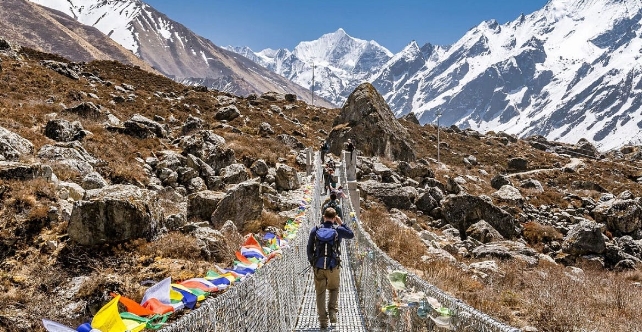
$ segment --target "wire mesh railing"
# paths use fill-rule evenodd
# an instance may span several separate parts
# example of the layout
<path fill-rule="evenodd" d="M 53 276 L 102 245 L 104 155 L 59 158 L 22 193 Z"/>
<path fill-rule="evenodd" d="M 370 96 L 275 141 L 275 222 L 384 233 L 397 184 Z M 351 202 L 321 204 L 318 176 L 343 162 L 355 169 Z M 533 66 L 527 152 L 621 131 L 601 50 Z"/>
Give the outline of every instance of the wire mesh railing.
<path fill-rule="evenodd" d="M 306 251 L 308 232 L 321 219 L 320 196 L 322 188 L 322 168 L 318 155 L 315 162 L 316 168 L 312 179 L 313 183 L 312 200 L 297 235 L 283 251 L 282 258 L 267 264 L 238 284 L 218 296 L 205 300 L 200 307 L 164 328 L 163 332 L 230 331 L 293 331 L 297 323 L 301 302 L 304 296 L 307 279 L 300 275 L 309 268 Z M 359 297 L 360 309 L 368 331 L 440 331 L 444 326 L 428 317 L 421 317 L 416 310 L 399 310 L 399 315 L 389 315 L 380 310 L 384 305 L 395 299 L 396 295 L 387 275 L 392 271 L 406 269 L 377 247 L 358 219 L 351 220 L 349 212 L 354 211 L 349 197 L 343 200 L 344 219 L 354 231 L 355 238 L 345 242 L 349 259 L 343 264 L 350 264 Z M 449 327 L 457 331 L 503 331 L 518 332 L 519 330 L 506 325 L 452 297 L 412 273 L 408 273 L 406 283 L 408 288 L 437 300 L 452 313 Z M 347 185 L 345 162 L 340 173 L 342 183 Z"/>
<path fill-rule="evenodd" d="M 242 282 L 229 288 L 223 294 L 206 300 L 196 309 L 161 330 L 165 332 L 242 331 L 248 332 L 263 331 L 292 331 L 295 327 L 298 315 L 299 306 L 306 287 L 306 278 L 301 278 L 300 273 L 310 267 L 307 260 L 306 247 L 308 238 L 307 233 L 320 218 L 319 207 L 321 168 L 317 168 L 312 178 L 313 183 L 312 200 L 295 238 L 290 241 L 289 247 L 283 249 L 282 258 L 273 261 L 265 265 L 249 276 Z M 317 156 L 317 166 L 319 161 Z"/>
<path fill-rule="evenodd" d="M 369 331 L 431 331 L 449 329 L 458 331 L 493 332 L 505 331 L 516 332 L 521 331 L 502 323 L 464 303 L 460 300 L 449 295 L 412 273 L 407 272 L 406 287 L 416 294 L 423 294 L 424 299 L 430 297 L 436 299 L 444 307 L 449 308 L 448 324 L 445 324 L 432 314 L 418 315 L 418 304 L 407 306 L 397 310 L 395 314 L 385 313 L 381 308 L 397 300 L 397 295 L 387 276 L 394 271 L 402 271 L 406 270 L 401 264 L 391 258 L 376 245 L 357 217 L 355 215 L 354 221 L 349 224 L 355 233 L 355 239 L 346 242 L 351 258 L 349 263 L 355 276 L 355 283 L 360 299 L 362 313 Z M 343 200 L 343 208 L 345 216 L 354 211 L 348 192 L 348 198 Z M 344 161 L 341 172 L 341 182 L 347 185 L 346 172 L 346 165 Z"/>

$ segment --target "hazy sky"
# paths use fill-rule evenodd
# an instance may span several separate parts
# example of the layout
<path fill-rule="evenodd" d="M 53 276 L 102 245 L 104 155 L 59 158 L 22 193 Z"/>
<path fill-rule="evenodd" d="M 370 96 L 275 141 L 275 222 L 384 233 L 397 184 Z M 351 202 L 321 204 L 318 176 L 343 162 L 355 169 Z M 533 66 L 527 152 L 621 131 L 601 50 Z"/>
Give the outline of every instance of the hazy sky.
<path fill-rule="evenodd" d="M 226 1 L 212 0 L 193 0 L 187 1 L 165 0 L 142 0 L 160 11 L 220 46 L 248 46 L 257 52 L 265 48 L 287 48 L 291 50 L 300 42 L 317 39 L 322 35 L 342 28 L 350 35 L 359 39 L 374 40 L 391 51 L 397 52 L 414 39 L 421 45 L 427 42 L 439 45 L 448 45 L 454 43 L 468 30 L 486 20 L 495 19 L 502 24 L 515 19 L 522 13 L 529 14 L 543 7 L 548 0 L 366 0 L 230 0 Z"/>

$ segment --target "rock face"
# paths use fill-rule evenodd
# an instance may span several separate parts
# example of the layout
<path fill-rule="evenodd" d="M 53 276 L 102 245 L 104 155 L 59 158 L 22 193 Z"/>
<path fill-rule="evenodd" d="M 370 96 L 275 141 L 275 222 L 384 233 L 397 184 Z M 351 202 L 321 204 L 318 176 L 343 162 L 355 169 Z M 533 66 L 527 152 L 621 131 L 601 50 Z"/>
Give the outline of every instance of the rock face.
<path fill-rule="evenodd" d="M 66 143 L 60 142 L 53 145 L 45 145 L 38 151 L 37 156 L 49 163 L 65 165 L 71 169 L 79 172 L 84 175 L 86 175 L 93 172 L 93 165 L 97 164 L 99 160 L 92 156 L 84 149 L 80 143 L 75 141 Z"/>
<path fill-rule="evenodd" d="M 461 234 L 466 234 L 466 230 L 472 225 L 481 220 L 485 221 L 496 230 L 505 238 L 513 238 L 519 234 L 519 230 L 516 221 L 510 214 L 479 197 L 466 194 L 459 196 L 449 195 L 442 203 L 442 214 L 445 220 L 458 229 Z"/>
<path fill-rule="evenodd" d="M 132 118 L 124 122 L 124 126 L 125 128 L 124 133 L 135 137 L 143 138 L 156 137 L 163 138 L 167 136 L 167 132 L 159 123 L 149 119 L 139 114 L 135 114 Z"/>
<path fill-rule="evenodd" d="M 261 214 L 263 207 L 263 201 L 260 192 L 260 185 L 258 182 L 248 181 L 240 184 L 228 191 L 218 204 L 214 212 L 211 216 L 211 224 L 215 227 L 222 225 L 225 221 L 230 220 L 240 229 L 243 229 L 247 222 L 258 218 Z"/>
<path fill-rule="evenodd" d="M 206 190 L 192 194 L 188 196 L 187 215 L 188 218 L 196 217 L 205 220 L 209 220 L 221 200 L 225 197 L 225 193 L 215 192 Z"/>
<path fill-rule="evenodd" d="M 294 190 L 300 188 L 300 182 L 296 170 L 291 167 L 284 164 L 279 164 L 276 170 L 276 185 L 277 189 L 282 190 Z"/>
<path fill-rule="evenodd" d="M 394 115 L 383 98 L 370 83 L 363 83 L 357 87 L 349 97 L 338 117 L 334 121 L 334 128 L 329 136 L 330 150 L 334 155 L 339 155 L 344 143 L 350 138 L 355 144 L 355 148 L 367 156 L 382 156 L 393 160 L 412 161 L 416 160 L 416 154 L 410 143 L 410 138 L 405 128 L 395 119 Z"/>
<path fill-rule="evenodd" d="M 151 238 L 155 236 L 160 224 L 164 219 L 155 192 L 128 185 L 115 185 L 99 189 L 87 191 L 84 200 L 75 203 L 68 228 L 68 232 L 70 239 L 79 244 L 88 246 L 109 243 L 117 243 L 137 238 Z"/>
<path fill-rule="evenodd" d="M 642 207 L 637 199 L 628 199 L 624 200 L 620 199 L 616 199 L 600 203 L 592 212 L 593 217 L 597 222 L 606 224 L 607 228 L 616 235 L 631 234 L 638 230 L 642 227 Z"/>
<path fill-rule="evenodd" d="M 52 176 L 52 171 L 51 167 L 38 164 L 27 164 L 15 162 L 0 161 L 0 179 L 15 180 L 28 180 L 40 177 L 47 179 L 50 179 Z"/>
<path fill-rule="evenodd" d="M 183 154 L 186 155 L 191 154 L 201 159 L 210 166 L 217 172 L 226 167 L 236 162 L 234 151 L 227 146 L 224 138 L 207 129 L 190 136 L 183 137 L 179 143 L 179 146 L 183 148 Z"/>
<path fill-rule="evenodd" d="M 589 220 L 582 220 L 571 229 L 566 236 L 562 245 L 562 250 L 567 253 L 573 255 L 602 254 L 606 250 L 606 246 L 604 237 L 602 234 L 603 225 Z"/>
<path fill-rule="evenodd" d="M 376 181 L 371 180 L 363 182 L 359 182 L 358 187 L 362 192 L 380 199 L 388 208 L 394 208 L 406 210 L 412 208 L 418 194 L 416 189 L 413 187 L 404 187 L 398 184 L 380 183 Z"/>
<path fill-rule="evenodd" d="M 0 160 L 17 161 L 22 155 L 29 154 L 33 154 L 34 150 L 34 146 L 31 142 L 17 134 L 6 129 L 0 126 Z"/>
<path fill-rule="evenodd" d="M 55 120 L 49 120 L 45 128 L 45 136 L 54 140 L 63 142 L 67 142 L 82 139 L 86 134 L 81 124 L 78 121 L 72 122 L 62 119 L 57 119 Z"/>
<path fill-rule="evenodd" d="M 240 116 L 241 114 L 237 107 L 233 105 L 229 105 L 222 108 L 215 113 L 215 117 L 218 121 L 219 120 L 231 121 Z"/>
<path fill-rule="evenodd" d="M 249 175 L 246 168 L 243 164 L 233 164 L 226 167 L 221 170 L 220 175 L 225 183 L 233 184 L 240 183 L 249 179 Z"/>

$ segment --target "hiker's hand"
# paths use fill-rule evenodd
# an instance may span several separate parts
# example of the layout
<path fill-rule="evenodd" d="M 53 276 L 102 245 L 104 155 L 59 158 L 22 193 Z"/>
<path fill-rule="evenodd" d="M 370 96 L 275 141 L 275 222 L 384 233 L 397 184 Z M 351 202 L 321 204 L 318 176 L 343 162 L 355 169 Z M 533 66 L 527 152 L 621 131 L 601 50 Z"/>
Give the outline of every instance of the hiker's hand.
<path fill-rule="evenodd" d="M 340 226 L 342 225 L 342 221 L 340 217 L 336 216 L 338 217 L 335 217 L 335 222 Z"/>

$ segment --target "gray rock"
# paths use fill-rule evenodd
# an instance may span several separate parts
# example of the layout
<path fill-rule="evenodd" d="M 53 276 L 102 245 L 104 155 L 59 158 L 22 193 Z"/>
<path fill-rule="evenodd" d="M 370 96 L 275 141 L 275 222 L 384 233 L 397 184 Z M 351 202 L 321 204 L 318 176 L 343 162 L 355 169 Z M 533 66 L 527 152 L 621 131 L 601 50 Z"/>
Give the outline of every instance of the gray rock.
<path fill-rule="evenodd" d="M 284 94 L 279 93 L 270 91 L 271 92 L 266 92 L 260 95 L 262 96 L 259 96 L 263 99 L 271 101 L 285 101 L 286 99 Z"/>
<path fill-rule="evenodd" d="M 207 186 L 205 181 L 200 177 L 195 177 L 191 179 L 186 183 L 186 188 L 189 194 L 202 191 L 207 190 Z"/>
<path fill-rule="evenodd" d="M 95 172 L 92 172 L 88 174 L 82 179 L 82 186 L 85 190 L 98 189 L 105 187 L 108 185 L 106 181 L 104 179 L 99 173 Z"/>
<path fill-rule="evenodd" d="M 403 187 L 398 184 L 393 184 L 381 183 L 371 180 L 358 183 L 358 187 L 362 193 L 375 197 L 382 201 L 388 208 L 395 208 L 404 210 L 408 210 L 412 208 L 418 195 L 416 188 L 410 187 Z"/>
<path fill-rule="evenodd" d="M 192 194 L 188 196 L 187 210 L 187 219 L 195 217 L 204 220 L 210 220 L 212 214 L 215 210 L 221 200 L 225 197 L 225 193 L 217 192 L 207 190 Z"/>
<path fill-rule="evenodd" d="M 69 63 L 61 62 L 50 60 L 41 60 L 41 65 L 54 71 L 62 75 L 75 80 L 79 80 L 80 76 L 79 75 L 79 67 L 73 63 Z"/>
<path fill-rule="evenodd" d="M 632 234 L 642 227 L 642 207 L 638 200 L 631 199 L 627 200 L 616 199 L 604 202 L 600 202 L 593 210 L 591 213 L 596 222 L 605 224 L 610 231 L 617 235 Z"/>
<path fill-rule="evenodd" d="M 259 125 L 258 134 L 264 137 L 271 135 L 272 135 L 275 133 L 270 124 L 266 122 L 263 122 Z"/>
<path fill-rule="evenodd" d="M 508 161 L 508 169 L 512 171 L 526 171 L 528 168 L 528 160 L 524 158 L 513 158 Z"/>
<path fill-rule="evenodd" d="M 66 108 L 64 111 L 76 114 L 82 117 L 87 118 L 91 118 L 95 119 L 99 118 L 102 114 L 100 107 L 96 105 L 92 102 L 83 102 L 76 106 L 71 108 Z"/>
<path fill-rule="evenodd" d="M 80 140 L 86 136 L 87 132 L 83 128 L 79 121 L 72 122 L 62 119 L 56 119 L 48 121 L 45 130 L 45 136 L 54 140 L 63 142 L 67 142 L 76 140 Z"/>
<path fill-rule="evenodd" d="M 22 155 L 31 155 L 34 151 L 34 147 L 32 143 L 28 140 L 15 133 L 8 130 L 0 126 L 0 160 L 14 161 L 18 161 Z"/>
<path fill-rule="evenodd" d="M 154 137 L 163 138 L 167 137 L 167 133 L 163 126 L 157 122 L 136 113 L 132 118 L 124 122 L 124 133 L 128 135 L 140 138 L 147 138 Z"/>
<path fill-rule="evenodd" d="M 455 227 L 463 234 L 472 225 L 480 220 L 484 220 L 500 233 L 504 237 L 509 239 L 517 236 L 520 232 L 517 222 L 512 215 L 476 196 L 466 194 L 461 196 L 449 195 L 442 203 L 442 214 L 445 220 Z"/>
<path fill-rule="evenodd" d="M 529 179 L 522 181 L 520 185 L 521 188 L 528 189 L 532 190 L 537 193 L 543 193 L 544 189 L 542 185 L 538 180 L 532 179 Z"/>
<path fill-rule="evenodd" d="M 205 259 L 219 262 L 227 260 L 234 256 L 234 250 L 227 244 L 225 235 L 221 232 L 208 227 L 198 227 L 190 234 L 197 239 L 197 244 L 201 250 L 201 254 Z"/>
<path fill-rule="evenodd" d="M 259 182 L 247 181 L 237 185 L 228 191 L 219 203 L 211 217 L 211 223 L 214 227 L 221 226 L 225 221 L 230 220 L 240 229 L 244 229 L 245 225 L 250 221 L 259 218 L 263 209 L 263 201 L 260 192 L 260 186 Z"/>
<path fill-rule="evenodd" d="M 145 238 L 150 239 L 156 235 L 160 224 L 163 220 L 163 214 L 158 202 L 158 198 L 154 192 L 129 185 L 116 185 L 87 191 L 85 199 L 74 204 L 74 208 L 69 222 L 68 233 L 71 240 L 79 244 L 89 246 L 107 243 L 118 243 L 137 238 Z"/>
<path fill-rule="evenodd" d="M 489 224 L 485 220 L 481 220 L 476 223 L 470 226 L 466 231 L 466 235 L 483 243 L 495 242 L 504 240 L 503 236 Z"/>
<path fill-rule="evenodd" d="M 361 83 L 348 98 L 339 115 L 333 123 L 333 129 L 329 135 L 328 140 L 331 147 L 330 152 L 336 155 L 340 155 L 343 144 L 349 137 L 354 143 L 356 148 L 364 156 L 383 156 L 393 160 L 414 161 L 416 156 L 411 139 L 407 131 L 397 120 L 383 98 L 370 83 Z"/>
<path fill-rule="evenodd" d="M 524 197 L 521 194 L 518 189 L 510 185 L 503 185 L 499 190 L 492 194 L 492 196 L 504 202 L 515 203 L 521 203 L 524 201 Z"/>
<path fill-rule="evenodd" d="M 29 180 L 37 178 L 44 178 L 48 180 L 52 178 L 52 169 L 48 166 L 37 163 L 33 164 L 28 164 L 16 162 L 0 161 L 0 179 L 11 180 Z"/>
<path fill-rule="evenodd" d="M 298 140 L 298 139 L 293 136 L 285 134 L 281 134 L 276 137 L 277 140 L 281 142 L 288 147 L 292 149 L 299 150 L 305 149 L 305 145 Z"/>
<path fill-rule="evenodd" d="M 77 171 L 82 175 L 86 175 L 94 171 L 93 166 L 99 163 L 99 160 L 92 156 L 83 148 L 81 144 L 76 141 L 66 142 L 68 143 L 60 142 L 53 145 L 45 145 L 38 151 L 37 156 L 48 164 L 56 164 L 68 166 L 71 170 Z"/>
<path fill-rule="evenodd" d="M 419 181 L 426 177 L 430 178 L 434 178 L 434 173 L 427 164 L 421 163 L 411 163 L 404 161 L 400 161 L 397 166 L 397 171 L 400 175 L 414 179 Z"/>
<path fill-rule="evenodd" d="M 439 205 L 438 201 L 428 192 L 424 192 L 423 194 L 420 194 L 415 203 L 416 207 L 421 211 L 425 213 L 429 213 L 431 211 Z"/>
<path fill-rule="evenodd" d="M 195 117 L 190 114 L 181 129 L 182 134 L 185 135 L 190 133 L 194 131 L 203 129 L 204 125 L 204 121 L 201 118 Z"/>
<path fill-rule="evenodd" d="M 187 219 L 185 215 L 181 213 L 177 213 L 179 214 L 173 214 L 168 216 L 165 221 L 164 226 L 170 231 L 175 231 L 180 229 L 186 225 L 187 223 Z"/>
<path fill-rule="evenodd" d="M 233 120 L 241 115 L 240 111 L 238 109 L 235 105 L 229 105 L 224 107 L 223 107 L 216 112 L 214 117 L 218 120 L 232 121 Z"/>
<path fill-rule="evenodd" d="M 235 184 L 243 182 L 249 179 L 249 175 L 246 168 L 243 164 L 233 164 L 226 167 L 221 170 L 220 175 L 225 183 L 231 184 Z"/>
<path fill-rule="evenodd" d="M 598 223 L 584 219 L 574 226 L 567 234 L 562 245 L 562 250 L 566 253 L 573 255 L 601 254 L 605 252 L 606 246 L 604 237 L 602 233 L 604 226 L 603 224 Z"/>
<path fill-rule="evenodd" d="M 511 183 L 508 177 L 504 175 L 499 174 L 497 175 L 491 179 L 491 186 L 495 189 L 499 190 L 502 186 L 506 185 L 510 185 Z"/>
<path fill-rule="evenodd" d="M 210 166 L 217 172 L 221 169 L 230 165 L 236 162 L 234 151 L 227 146 L 225 139 L 211 131 L 205 130 L 192 135 L 183 137 L 178 143 L 181 148 L 183 148 L 183 155 L 191 154 L 201 159 Z"/>
<path fill-rule="evenodd" d="M 265 161 L 263 159 L 259 159 L 254 162 L 250 168 L 251 171 L 255 176 L 262 177 L 266 176 L 268 174 L 269 168 Z"/>
<path fill-rule="evenodd" d="M 276 185 L 277 190 L 293 190 L 297 189 L 301 186 L 297 171 L 291 167 L 282 163 L 277 166 L 275 179 Z"/>

